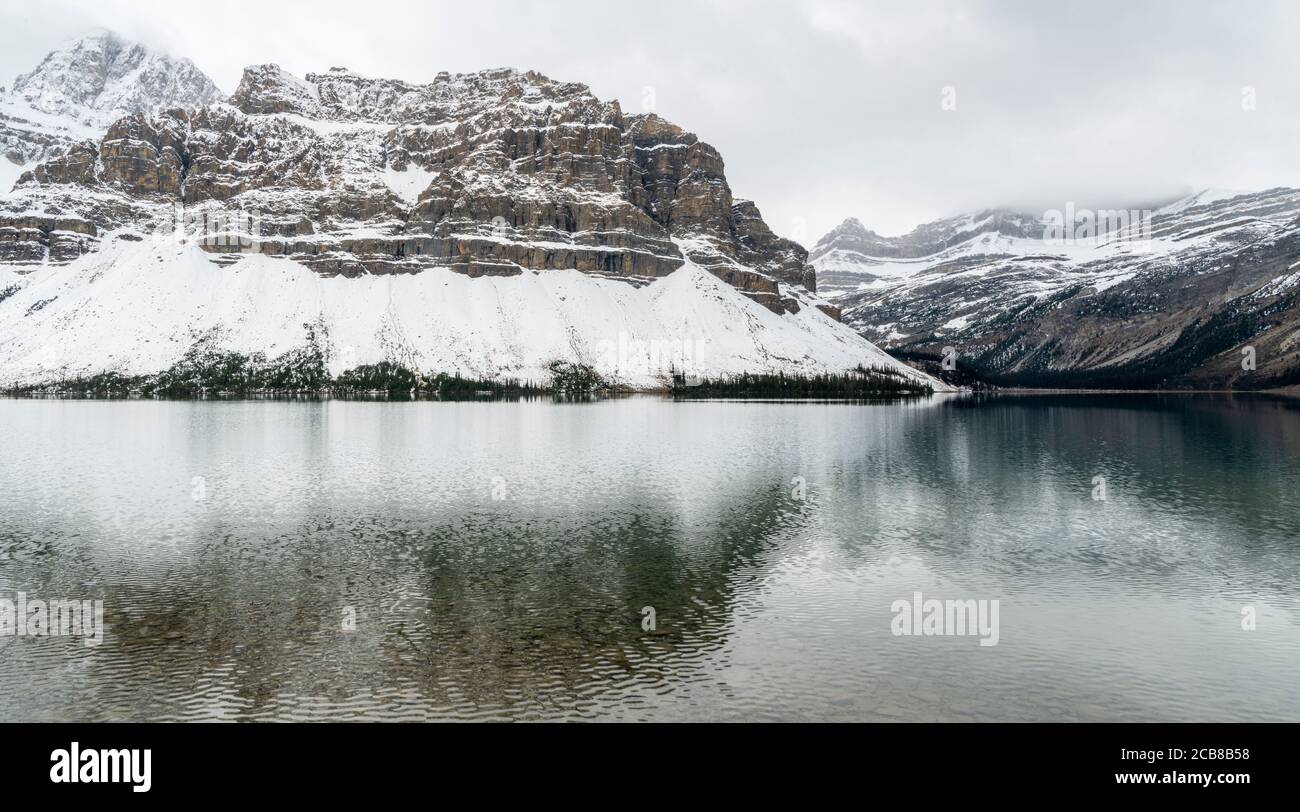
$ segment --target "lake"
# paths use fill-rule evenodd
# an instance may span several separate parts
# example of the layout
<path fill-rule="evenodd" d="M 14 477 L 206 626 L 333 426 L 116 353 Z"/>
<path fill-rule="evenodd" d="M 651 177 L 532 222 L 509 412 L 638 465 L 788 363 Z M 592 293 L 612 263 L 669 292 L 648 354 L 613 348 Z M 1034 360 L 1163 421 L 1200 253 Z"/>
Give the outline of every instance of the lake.
<path fill-rule="evenodd" d="M 532 402 L 162 401 L 0 400 L 0 599 L 102 601 L 101 641 L 73 634 L 0 635 L 0 720 L 665 720 L 954 721 L 1000 720 L 1300 721 L 1300 401 L 1262 396 L 1168 395 L 941 396 L 884 404 L 686 402 L 646 396 L 578 404 Z M 987 622 L 954 627 L 964 606 Z"/>

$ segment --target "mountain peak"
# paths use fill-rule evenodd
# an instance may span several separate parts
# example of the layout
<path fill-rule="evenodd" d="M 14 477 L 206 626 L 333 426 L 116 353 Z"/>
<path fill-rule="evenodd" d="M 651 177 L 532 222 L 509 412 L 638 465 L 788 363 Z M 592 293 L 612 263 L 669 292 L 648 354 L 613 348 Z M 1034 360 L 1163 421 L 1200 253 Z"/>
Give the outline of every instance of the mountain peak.
<path fill-rule="evenodd" d="M 293 113 L 315 118 L 319 116 L 319 93 L 315 85 L 292 74 L 277 64 L 269 63 L 245 67 L 238 87 L 229 102 L 242 111 L 250 114 Z M 332 69 L 331 76 L 352 75 L 335 73 Z"/>
<path fill-rule="evenodd" d="M 869 229 L 856 217 L 848 217 L 820 238 L 814 247 L 813 257 L 816 258 L 836 249 L 855 251 L 865 253 L 882 239 L 875 232 Z"/>
<path fill-rule="evenodd" d="M 848 217 L 819 240 L 818 245 L 833 240 L 844 237 L 857 238 L 874 238 L 878 236 L 875 232 L 869 229 L 856 217 Z"/>
<path fill-rule="evenodd" d="M 13 98 L 42 113 L 69 117 L 82 124 L 103 127 L 115 119 L 135 113 L 152 113 L 175 106 L 194 106 L 218 101 L 222 96 L 212 81 L 189 60 L 159 52 L 105 29 L 97 29 L 48 54 L 36 68 L 16 78 L 12 90 Z"/>

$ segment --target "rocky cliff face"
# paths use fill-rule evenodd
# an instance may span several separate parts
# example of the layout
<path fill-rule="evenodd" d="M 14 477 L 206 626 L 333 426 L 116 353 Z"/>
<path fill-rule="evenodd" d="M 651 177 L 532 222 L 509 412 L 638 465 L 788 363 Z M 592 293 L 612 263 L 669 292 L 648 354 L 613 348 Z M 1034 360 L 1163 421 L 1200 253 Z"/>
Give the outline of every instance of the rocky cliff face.
<path fill-rule="evenodd" d="M 942 239 L 917 257 L 909 254 L 919 244 L 905 239 L 892 254 L 848 223 L 826 237 L 816 253 L 824 295 L 845 308 L 845 321 L 874 341 L 899 353 L 938 358 L 948 346 L 958 352 L 959 364 L 1003 384 L 1047 386 L 1262 388 L 1300 382 L 1300 189 L 1277 189 L 1247 194 L 1204 192 L 1151 212 L 1149 240 L 1100 239 L 1064 245 L 1045 238 L 1046 221 L 1011 215 L 995 227 L 960 232 L 962 240 Z M 920 230 L 943 234 L 950 220 Z M 969 222 L 995 223 L 980 215 Z"/>
<path fill-rule="evenodd" d="M 248 68 L 229 103 L 124 117 L 112 124 L 98 144 L 79 144 L 22 176 L 14 193 L 0 205 L 0 263 L 62 262 L 96 247 L 103 235 L 117 231 L 149 232 L 166 226 L 177 205 L 212 222 L 250 219 L 257 227 L 256 251 L 292 259 L 324 275 L 413 273 L 438 266 L 474 276 L 515 275 L 531 270 L 572 269 L 640 284 L 682 267 L 686 256 L 775 313 L 810 305 L 837 312 L 815 296 L 815 275 L 801 246 L 772 234 L 753 203 L 733 200 L 719 152 L 690 133 L 653 115 L 624 115 L 617 102 L 599 101 L 584 85 L 553 81 L 539 74 L 505 69 L 458 75 L 440 74 L 428 85 L 363 77 L 339 67 L 298 80 L 273 64 Z M 219 240 L 202 244 L 221 255 L 229 247 Z"/>
<path fill-rule="evenodd" d="M 154 51 L 103 30 L 80 39 L 48 55 L 35 69 L 17 78 L 9 92 L 0 91 L 0 155 L 13 165 L 26 166 L 56 157 L 84 140 L 97 140 L 113 121 L 134 113 L 152 114 L 174 107 L 195 107 L 218 101 L 223 96 L 210 79 L 189 61 Z M 8 191 L 11 184 L 6 184 L 0 193 Z"/>

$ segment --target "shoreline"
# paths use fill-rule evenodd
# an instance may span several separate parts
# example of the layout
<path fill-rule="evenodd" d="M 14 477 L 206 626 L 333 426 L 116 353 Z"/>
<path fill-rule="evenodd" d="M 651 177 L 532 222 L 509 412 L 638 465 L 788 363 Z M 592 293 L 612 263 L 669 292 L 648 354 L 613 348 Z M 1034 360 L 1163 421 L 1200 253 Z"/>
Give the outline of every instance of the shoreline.
<path fill-rule="evenodd" d="M 164 396 L 137 394 L 92 394 L 54 391 L 22 392 L 0 390 L 0 400 L 154 401 L 165 402 L 210 401 L 248 402 L 255 401 L 278 401 L 409 402 L 485 402 L 531 400 L 549 400 L 582 402 L 637 397 L 658 397 L 680 402 L 828 402 L 863 403 L 924 399 L 931 397 L 1109 395 L 1165 395 L 1194 396 L 1203 395 L 1260 396 L 1300 398 L 1300 385 L 1275 389 L 1249 390 L 1206 389 L 1202 390 L 1120 389 L 1044 389 L 1040 388 L 977 390 L 923 393 L 881 393 L 877 396 L 864 398 L 824 397 L 783 398 L 777 397 L 730 397 L 721 395 L 705 397 L 679 396 L 667 388 L 614 390 L 582 396 L 562 395 L 551 392 L 511 393 L 476 396 L 440 397 L 424 395 L 395 397 L 382 391 L 345 393 L 303 391 L 217 392 L 191 396 Z"/>
<path fill-rule="evenodd" d="M 1300 397 L 1300 386 L 1278 388 L 1249 390 L 1233 389 L 1096 389 L 1082 388 L 1060 389 L 1027 388 L 1001 389 L 982 391 L 973 391 L 962 394 L 1033 395 L 1070 394 L 1150 394 L 1173 395 L 1262 395 L 1260 394 Z"/>

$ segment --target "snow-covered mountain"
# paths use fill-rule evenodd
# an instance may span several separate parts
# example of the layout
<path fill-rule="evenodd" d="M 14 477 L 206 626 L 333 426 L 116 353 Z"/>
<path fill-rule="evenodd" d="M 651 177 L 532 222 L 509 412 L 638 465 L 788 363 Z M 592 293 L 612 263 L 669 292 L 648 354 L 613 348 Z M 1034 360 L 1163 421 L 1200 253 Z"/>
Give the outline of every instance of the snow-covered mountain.
<path fill-rule="evenodd" d="M 81 123 L 102 128 L 118 118 L 137 112 L 153 112 L 179 106 L 194 106 L 218 101 L 222 95 L 211 80 L 187 58 L 176 58 L 124 39 L 111 32 L 100 31 L 79 39 L 65 48 L 51 52 L 34 70 L 17 78 L 12 87 L 12 96 L 41 112 L 68 117 Z"/>
<path fill-rule="evenodd" d="M 847 292 L 880 280 L 897 279 L 912 275 L 938 255 L 954 248 L 960 250 L 982 235 L 997 235 L 1032 240 L 1044 232 L 1040 220 L 1031 216 L 1002 210 L 989 210 L 977 214 L 954 217 L 922 225 L 902 237 L 883 237 L 868 229 L 857 218 L 849 218 L 821 238 L 810 254 L 810 260 L 817 272 L 820 290 L 828 298 L 837 298 Z"/>
<path fill-rule="evenodd" d="M 1057 219 L 1002 211 L 950 219 L 924 226 L 903 238 L 880 238 L 850 220 L 825 237 L 813 253 L 823 295 L 844 308 L 844 320 L 881 345 L 905 355 L 938 358 L 948 346 L 958 351 L 963 366 L 1007 384 L 1062 386 L 1173 386 L 1259 388 L 1296 382 L 1300 375 L 1300 189 L 1274 189 L 1251 194 L 1208 189 L 1151 211 L 1144 231 L 1094 229 L 1090 239 L 1060 239 Z M 1255 369 L 1242 368 L 1247 346 L 1254 349 Z"/>
<path fill-rule="evenodd" d="M 105 31 L 97 31 L 50 53 L 35 69 L 18 77 L 9 90 L 0 89 L 0 194 L 11 189 L 21 172 L 38 162 L 57 156 L 79 141 L 99 139 L 113 121 L 133 113 L 151 114 L 173 107 L 194 107 L 220 100 L 221 94 L 212 81 L 187 59 L 171 57 Z"/>
<path fill-rule="evenodd" d="M 31 383 L 109 371 L 135 375 L 161 371 L 201 340 L 234 352 L 280 353 L 324 335 L 333 372 L 386 359 L 419 371 L 539 379 L 550 360 L 583 362 L 630 388 L 659 385 L 671 369 L 701 375 L 749 371 L 821 372 L 885 365 L 918 382 L 931 379 L 890 358 L 838 321 L 839 311 L 819 296 L 805 249 L 772 233 L 752 202 L 734 200 L 716 149 L 655 115 L 624 115 L 618 103 L 599 100 L 585 86 L 509 69 L 438 75 L 425 84 L 364 77 L 340 67 L 299 79 L 274 65 L 250 66 L 228 102 L 130 115 L 113 122 L 98 142 L 81 142 L 30 170 L 0 203 L 0 263 L 14 281 L 0 292 L 0 384 Z"/>

